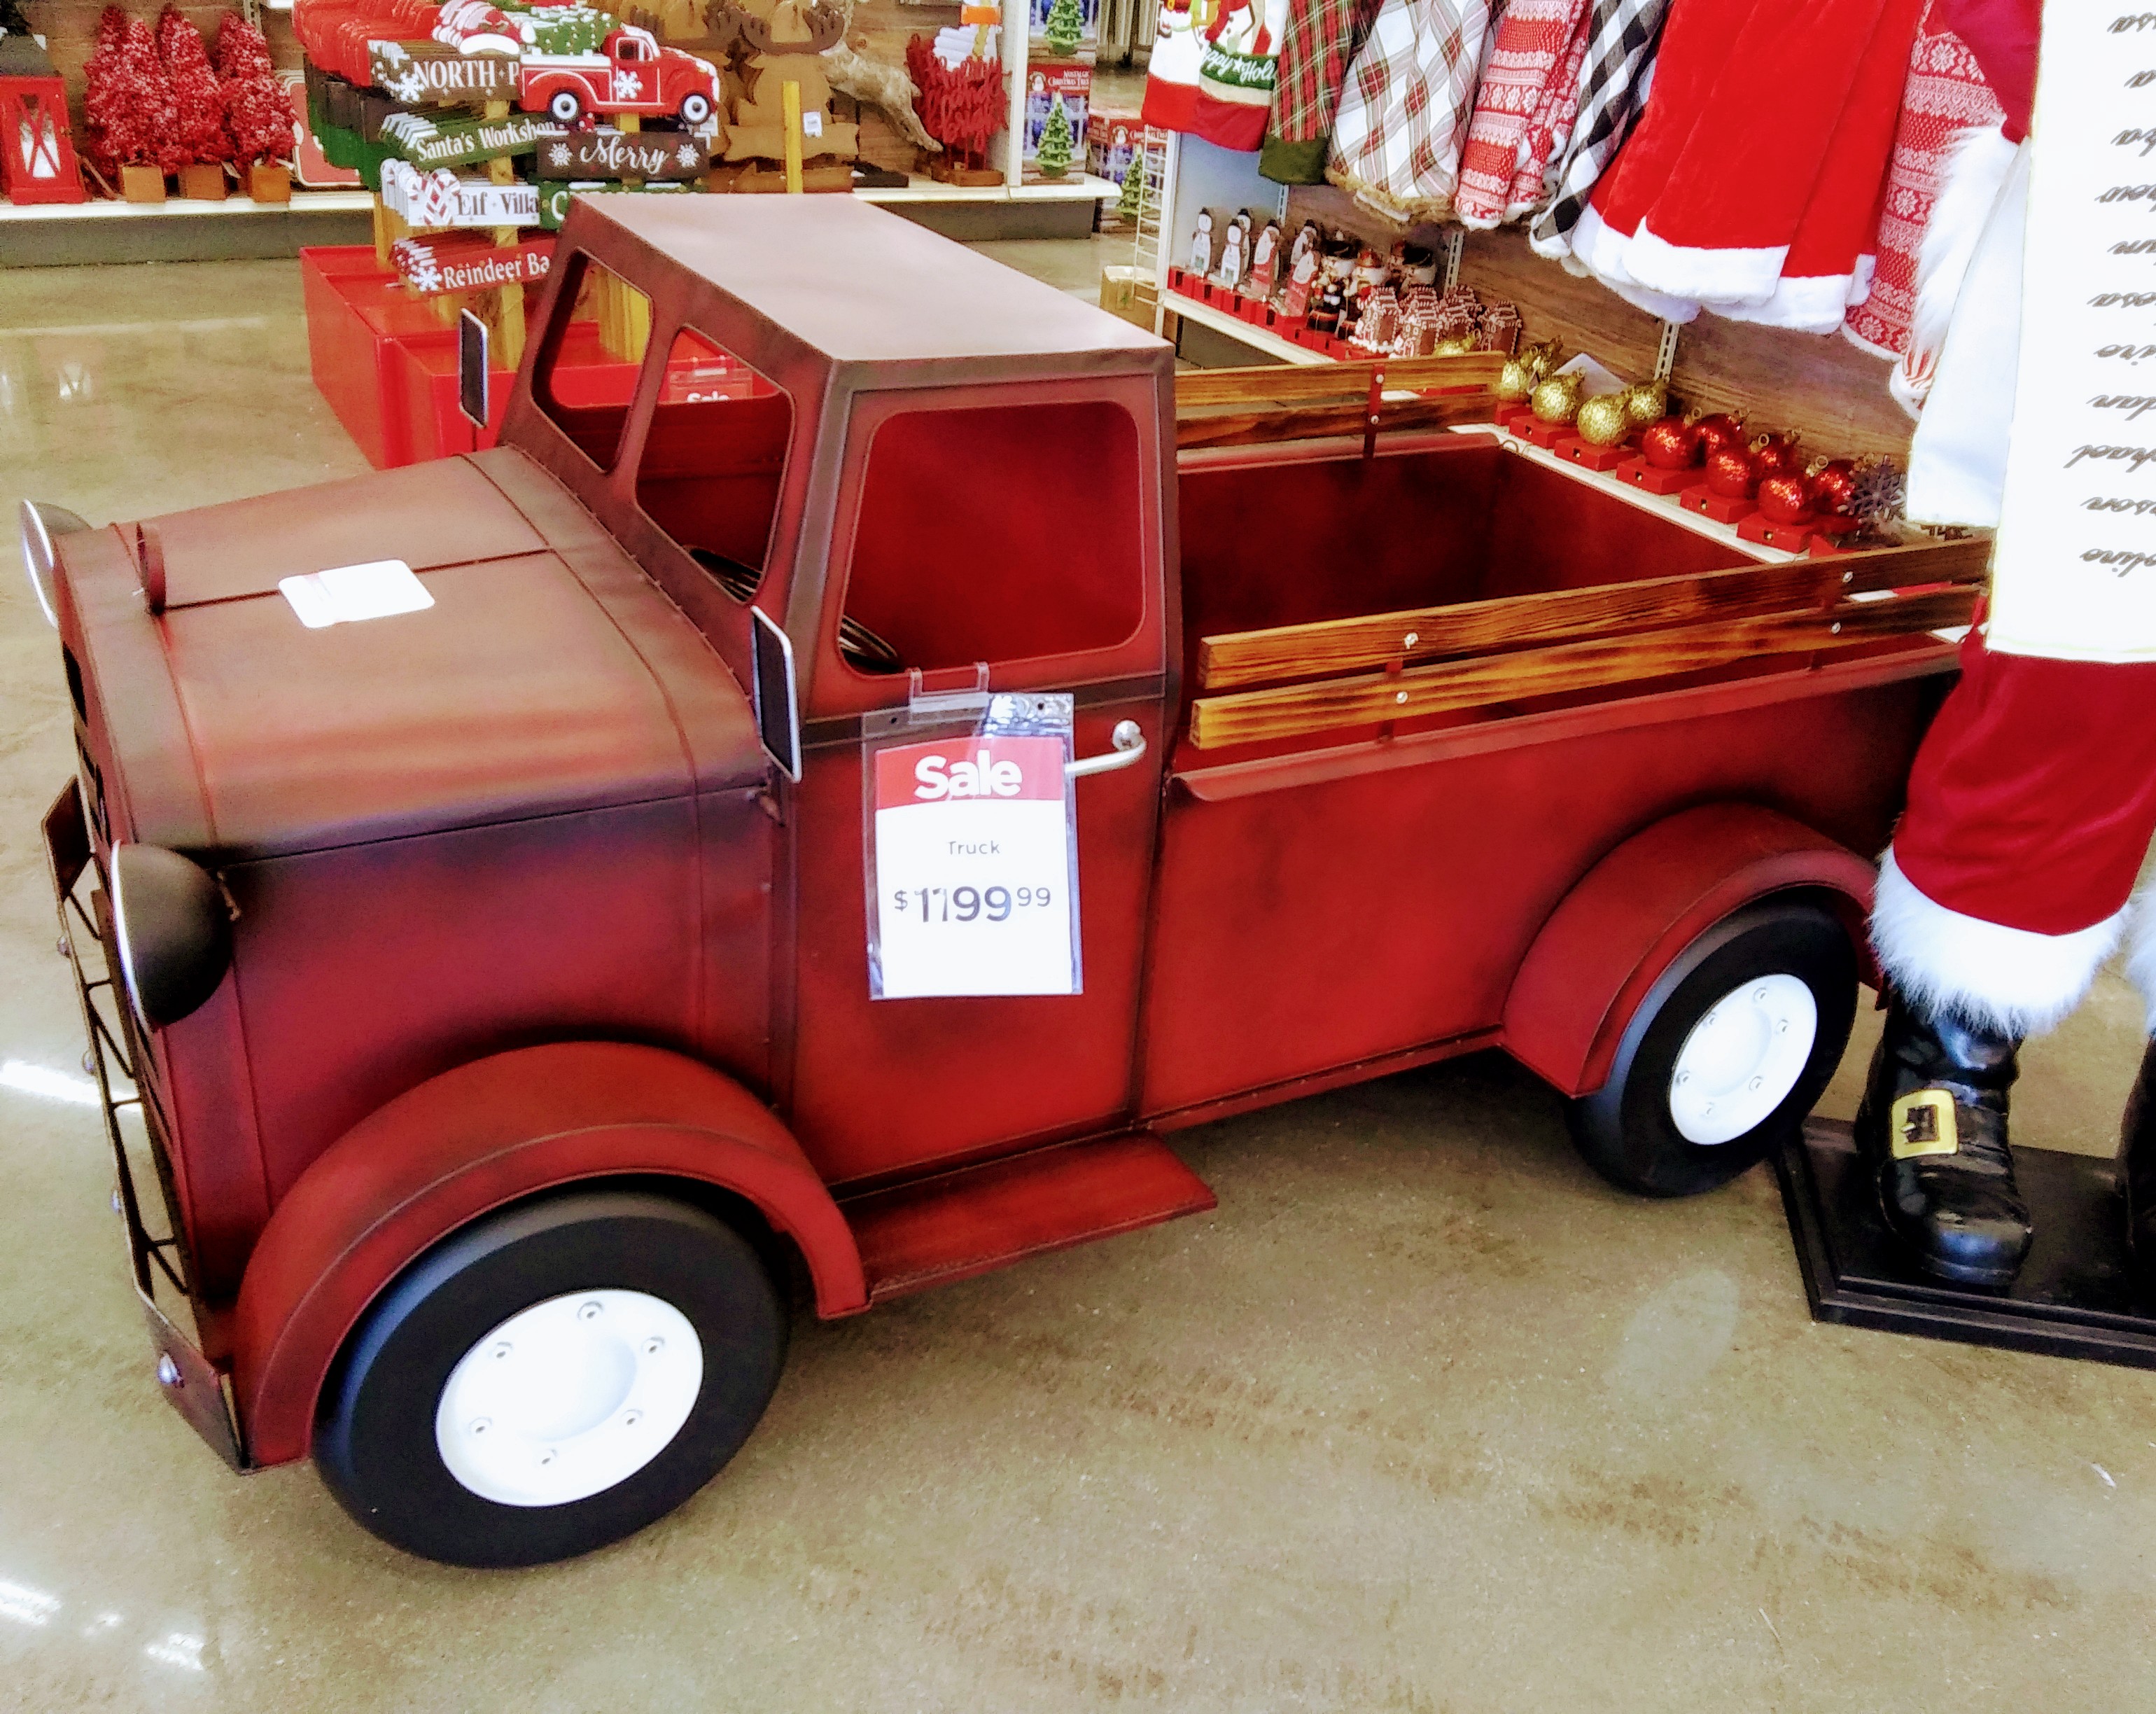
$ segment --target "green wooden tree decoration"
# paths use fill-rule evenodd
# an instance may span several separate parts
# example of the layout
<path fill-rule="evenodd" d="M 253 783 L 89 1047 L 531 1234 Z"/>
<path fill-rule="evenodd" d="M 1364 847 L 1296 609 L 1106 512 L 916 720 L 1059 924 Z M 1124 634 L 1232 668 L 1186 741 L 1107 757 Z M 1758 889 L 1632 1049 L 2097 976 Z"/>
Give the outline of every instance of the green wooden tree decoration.
<path fill-rule="evenodd" d="M 1135 148 L 1126 170 L 1115 212 L 1119 219 L 1134 224 L 1140 216 L 1143 198 L 1144 157 L 1142 148 Z"/>
<path fill-rule="evenodd" d="M 1067 172 L 1072 157 L 1073 132 L 1062 97 L 1059 93 L 1053 99 L 1037 152 L 1037 163 L 1041 174 L 1047 178 L 1061 178 Z"/>
<path fill-rule="evenodd" d="M 1045 23 L 1045 42 L 1052 54 L 1066 56 L 1076 49 L 1083 33 L 1083 18 L 1080 0 L 1054 0 Z"/>

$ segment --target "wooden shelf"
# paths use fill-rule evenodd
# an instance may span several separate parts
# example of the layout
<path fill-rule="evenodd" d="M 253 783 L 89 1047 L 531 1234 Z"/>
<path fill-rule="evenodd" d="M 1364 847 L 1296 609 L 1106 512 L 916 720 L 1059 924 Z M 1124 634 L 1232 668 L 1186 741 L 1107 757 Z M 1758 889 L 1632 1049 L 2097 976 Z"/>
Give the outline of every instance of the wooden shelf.
<path fill-rule="evenodd" d="M 138 203 L 119 200 L 92 200 L 82 203 L 17 204 L 0 202 L 0 226 L 9 224 L 118 220 L 190 219 L 265 215 L 370 213 L 372 198 L 368 193 L 357 189 L 310 191 L 295 189 L 289 203 L 258 203 L 239 195 L 217 201 L 171 197 L 162 203 Z"/>

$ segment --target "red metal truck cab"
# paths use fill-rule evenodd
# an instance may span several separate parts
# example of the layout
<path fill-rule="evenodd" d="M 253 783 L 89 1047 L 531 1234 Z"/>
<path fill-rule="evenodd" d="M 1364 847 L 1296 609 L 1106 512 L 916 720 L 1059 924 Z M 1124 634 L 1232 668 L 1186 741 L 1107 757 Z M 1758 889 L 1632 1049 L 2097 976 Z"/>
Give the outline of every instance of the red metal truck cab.
<path fill-rule="evenodd" d="M 30 525 L 76 711 L 81 770 L 47 826 L 96 1049 L 136 1077 L 147 1140 L 107 1117 L 120 1158 L 161 1180 L 172 1226 L 135 1219 L 136 1267 L 174 1403 L 240 1465 L 313 1456 L 355 1517 L 413 1550 L 468 1563 L 525 1563 L 595 1547 L 664 1513 L 726 1462 L 776 1382 L 790 1270 L 824 1315 L 1212 1204 L 1158 1133 L 1342 1081 L 1488 1046 L 1507 1047 L 1578 1101 L 1584 1147 L 1618 1181 L 1665 1194 L 1719 1182 L 1802 1115 L 1846 1037 L 1870 869 L 1952 654 L 1922 632 L 1860 641 L 1830 591 L 1805 645 L 1657 669 L 1618 689 L 1506 692 L 1394 720 L 1312 713 L 1311 668 L 1261 693 L 1223 690 L 1239 637 L 1324 642 L 1373 614 L 1559 636 L 1612 586 L 1702 590 L 1775 616 L 1813 584 L 1480 435 L 1301 440 L 1181 455 L 1169 347 L 1087 305 L 848 199 L 606 198 L 578 203 L 496 450 L 103 529 L 35 511 Z M 1060 996 L 875 1000 L 867 979 L 863 757 L 928 703 L 980 685 L 1070 696 L 1083 989 Z M 551 369 L 598 270 L 644 301 L 649 358 L 623 397 L 557 399 Z M 403 607 L 314 627 L 289 581 L 388 563 Z M 1676 1083 L 1749 1052 L 1770 1085 L 1728 1136 L 1683 1115 Z M 512 1424 L 487 1361 L 587 1377 L 547 1423 Z M 676 339 L 728 353 L 758 378 L 713 399 L 665 391 Z M 189 1300 L 192 1337 L 151 1301 L 156 1269 Z M 1450 672 L 1389 662 L 1403 704 Z"/>
<path fill-rule="evenodd" d="M 716 110 L 720 95 L 716 75 L 709 63 L 660 43 L 649 30 L 627 24 L 610 33 L 598 54 L 525 54 L 519 64 L 518 106 L 528 111 L 545 112 L 561 124 L 571 124 L 588 114 L 627 114 L 677 116 L 690 126 L 703 125 Z"/>

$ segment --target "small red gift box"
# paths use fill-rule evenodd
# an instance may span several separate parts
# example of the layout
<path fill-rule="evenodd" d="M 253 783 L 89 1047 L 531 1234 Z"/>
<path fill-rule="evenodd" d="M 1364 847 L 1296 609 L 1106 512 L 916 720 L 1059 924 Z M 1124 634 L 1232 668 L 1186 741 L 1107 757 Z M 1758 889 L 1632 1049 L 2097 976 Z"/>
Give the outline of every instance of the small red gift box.
<path fill-rule="evenodd" d="M 1558 441 L 1553 450 L 1559 457 L 1598 472 L 1608 471 L 1629 461 L 1635 456 L 1631 449 L 1625 445 L 1607 446 L 1594 445 L 1573 434 Z"/>
<path fill-rule="evenodd" d="M 1696 467 L 1672 470 L 1650 465 L 1642 457 L 1633 457 L 1617 466 L 1614 473 L 1619 480 L 1650 493 L 1666 497 L 1690 488 L 1697 484 L 1699 474 Z"/>
<path fill-rule="evenodd" d="M 1561 440 L 1573 437 L 1574 431 L 1569 424 L 1545 422 L 1530 416 L 1515 422 L 1512 431 L 1533 445 L 1544 450 L 1554 450 Z"/>
<path fill-rule="evenodd" d="M 1794 552 L 1802 551 L 1809 539 L 1818 533 L 1820 520 L 1815 514 L 1807 514 L 1794 522 L 1774 522 L 1755 511 L 1737 525 L 1738 533 L 1741 539 Z"/>
<path fill-rule="evenodd" d="M 1702 483 L 1685 489 L 1677 497 L 1681 507 L 1725 524 L 1733 524 L 1757 512 L 1756 503 L 1749 498 L 1735 498 L 1715 494 Z"/>

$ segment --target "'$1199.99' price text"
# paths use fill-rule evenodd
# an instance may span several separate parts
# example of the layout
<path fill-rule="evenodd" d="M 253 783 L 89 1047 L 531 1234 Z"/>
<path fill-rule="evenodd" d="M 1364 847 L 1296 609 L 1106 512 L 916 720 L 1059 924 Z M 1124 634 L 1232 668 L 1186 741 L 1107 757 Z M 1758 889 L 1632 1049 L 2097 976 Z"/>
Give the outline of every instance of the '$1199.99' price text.
<path fill-rule="evenodd" d="M 984 888 L 965 886 L 896 889 L 893 895 L 894 908 L 903 917 L 917 912 L 922 923 L 1002 923 L 1009 920 L 1014 912 L 1047 907 L 1055 902 L 1050 887 L 988 885 Z"/>

